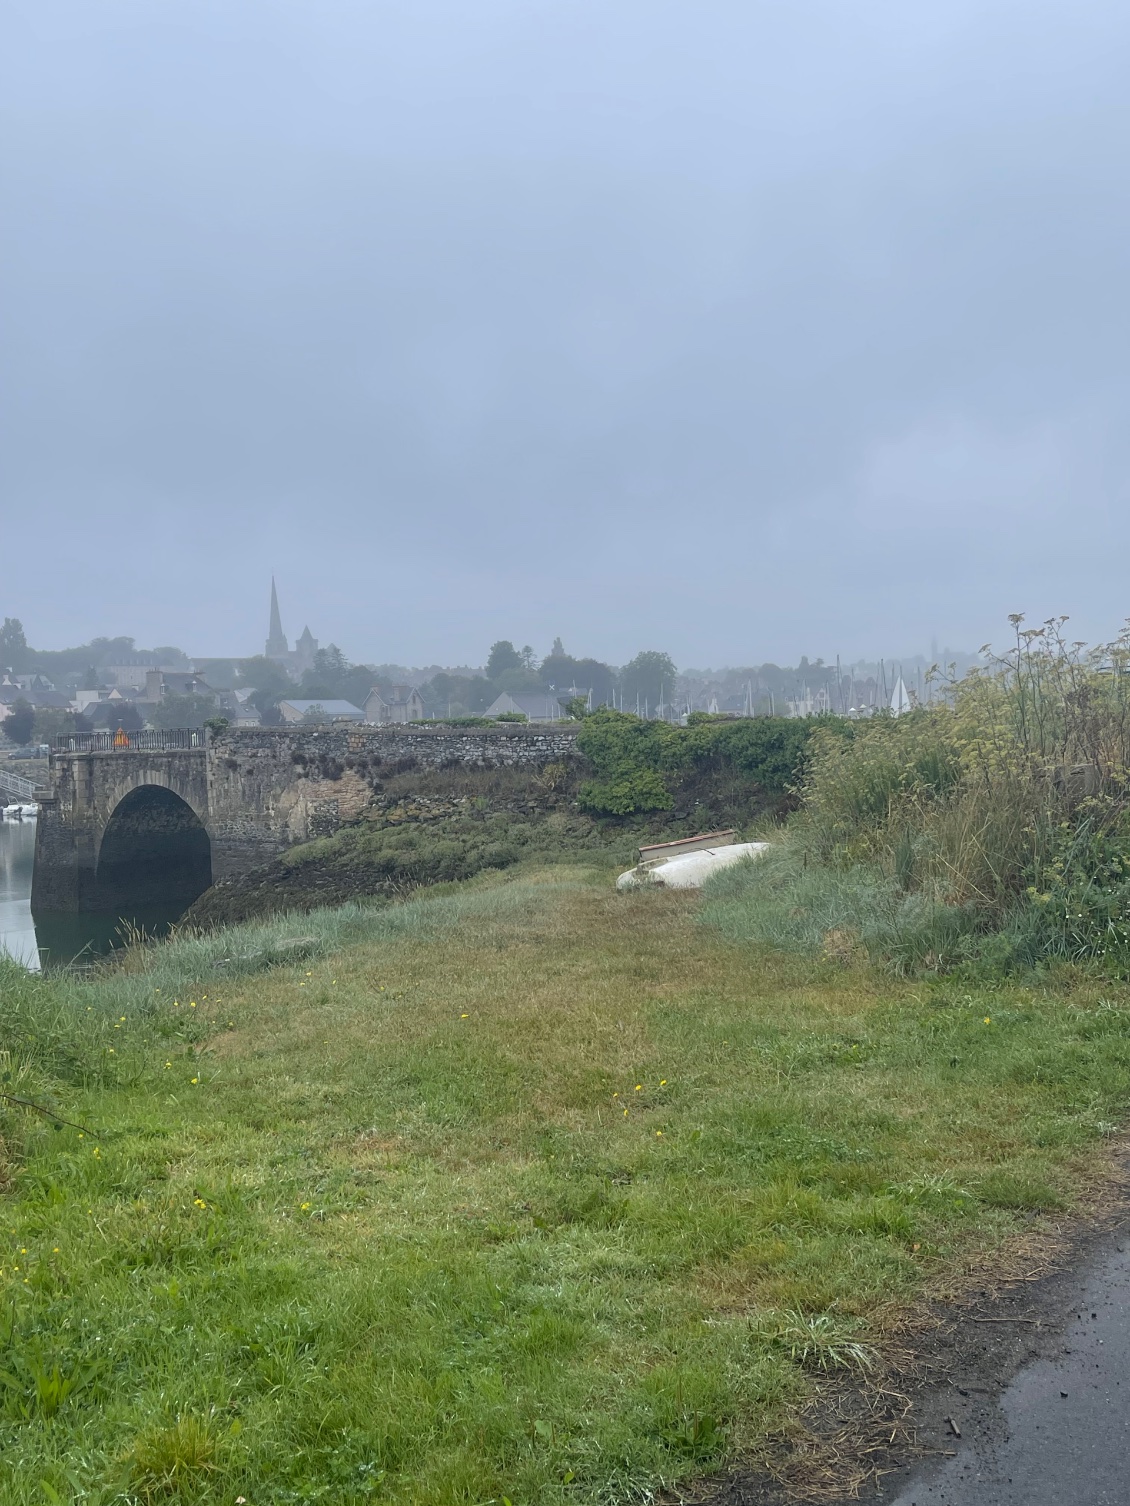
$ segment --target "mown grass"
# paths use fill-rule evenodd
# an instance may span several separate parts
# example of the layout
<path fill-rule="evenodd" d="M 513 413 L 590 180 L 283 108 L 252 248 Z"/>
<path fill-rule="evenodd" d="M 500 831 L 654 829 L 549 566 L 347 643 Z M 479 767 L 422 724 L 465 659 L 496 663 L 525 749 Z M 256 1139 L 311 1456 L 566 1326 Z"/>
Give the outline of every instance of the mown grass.
<path fill-rule="evenodd" d="M 8 1112 L 12 1181 L 0 1207 L 0 1500 L 14 1503 L 144 1501 L 291 1503 L 617 1502 L 724 1465 L 789 1413 L 819 1370 L 868 1363 L 869 1325 L 960 1252 L 998 1240 L 1038 1212 L 1070 1202 L 1077 1166 L 1123 1115 L 1130 1090 L 1130 1016 L 1122 993 L 912 984 L 864 970 L 777 953 L 723 933 L 725 897 L 611 892 L 607 872 L 572 868 L 499 876 L 381 911 L 355 907 L 170 943 L 89 980 L 0 973 L 0 1017 L 11 1080 L 87 1131 Z"/>

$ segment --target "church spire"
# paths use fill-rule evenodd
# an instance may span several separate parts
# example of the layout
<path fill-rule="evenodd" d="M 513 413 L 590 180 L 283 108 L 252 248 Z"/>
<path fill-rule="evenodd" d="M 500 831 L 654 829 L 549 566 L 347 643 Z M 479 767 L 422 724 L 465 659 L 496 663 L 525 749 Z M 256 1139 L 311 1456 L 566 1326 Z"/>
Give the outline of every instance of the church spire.
<path fill-rule="evenodd" d="M 272 575 L 271 590 L 270 621 L 269 635 L 265 647 L 265 655 L 270 658 L 278 658 L 288 653 L 288 644 L 282 626 L 275 581 Z"/>

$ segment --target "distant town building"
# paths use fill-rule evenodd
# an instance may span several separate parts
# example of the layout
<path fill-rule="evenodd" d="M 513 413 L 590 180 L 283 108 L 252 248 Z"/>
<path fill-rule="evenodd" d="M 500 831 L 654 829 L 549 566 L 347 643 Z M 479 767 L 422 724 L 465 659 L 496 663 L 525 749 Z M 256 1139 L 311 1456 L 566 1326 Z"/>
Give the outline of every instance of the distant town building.
<path fill-rule="evenodd" d="M 557 696 L 552 692 L 502 692 L 484 713 L 488 717 L 497 717 L 503 714 L 523 714 L 530 722 L 553 722 L 567 718 L 566 714 Z"/>
<path fill-rule="evenodd" d="M 143 691 L 137 702 L 152 705 L 171 695 L 180 696 L 190 695 L 213 696 L 217 694 L 202 676 L 193 671 L 150 668 L 146 673 Z"/>
<path fill-rule="evenodd" d="M 130 688 L 144 691 L 147 674 L 155 668 L 170 672 L 177 670 L 178 666 L 156 665 L 149 659 L 139 657 L 123 663 L 108 666 L 98 671 L 107 687 Z"/>
<path fill-rule="evenodd" d="M 350 702 L 340 699 L 301 699 L 280 701 L 278 708 L 284 722 L 290 724 L 304 722 L 314 714 L 319 722 L 347 721 L 360 723 L 365 721 L 365 713 Z"/>
<path fill-rule="evenodd" d="M 4 684 L 9 685 L 14 685 L 26 694 L 41 692 L 54 692 L 57 688 L 47 677 L 41 674 L 35 673 L 26 675 L 18 674 L 12 674 L 4 676 Z"/>
<path fill-rule="evenodd" d="M 275 581 L 272 576 L 269 631 L 265 646 L 265 656 L 280 665 L 293 679 L 300 679 L 303 674 L 314 668 L 319 645 L 307 625 L 296 642 L 294 650 L 290 649 L 282 626 Z"/>
<path fill-rule="evenodd" d="M 19 700 L 36 710 L 47 709 L 69 709 L 69 698 L 54 689 L 50 681 L 44 677 L 36 675 L 30 676 L 5 674 L 0 682 L 0 716 L 6 716 Z"/>
<path fill-rule="evenodd" d="M 94 690 L 77 690 L 70 701 L 70 708 L 78 714 L 86 714 L 92 706 L 108 703 L 118 706 L 135 703 L 142 698 L 142 691 L 132 688 L 120 688 L 116 686 L 110 689 L 105 688 Z"/>
<path fill-rule="evenodd" d="M 364 701 L 364 716 L 367 724 L 384 725 L 395 723 L 405 723 L 424 719 L 425 713 L 423 701 L 415 687 L 407 685 L 396 685 L 383 692 L 375 686 Z"/>

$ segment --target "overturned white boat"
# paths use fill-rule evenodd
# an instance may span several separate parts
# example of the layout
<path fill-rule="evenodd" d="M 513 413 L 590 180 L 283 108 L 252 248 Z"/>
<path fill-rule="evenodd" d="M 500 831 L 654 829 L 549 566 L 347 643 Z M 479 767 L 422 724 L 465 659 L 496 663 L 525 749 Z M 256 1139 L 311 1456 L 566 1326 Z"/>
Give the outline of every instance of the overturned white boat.
<path fill-rule="evenodd" d="M 666 843 L 648 845 L 640 847 L 640 862 L 637 867 L 618 876 L 617 889 L 626 890 L 650 884 L 675 888 L 698 888 L 716 872 L 740 862 L 756 859 L 771 845 L 765 842 L 738 842 L 733 829 L 710 833 Z"/>

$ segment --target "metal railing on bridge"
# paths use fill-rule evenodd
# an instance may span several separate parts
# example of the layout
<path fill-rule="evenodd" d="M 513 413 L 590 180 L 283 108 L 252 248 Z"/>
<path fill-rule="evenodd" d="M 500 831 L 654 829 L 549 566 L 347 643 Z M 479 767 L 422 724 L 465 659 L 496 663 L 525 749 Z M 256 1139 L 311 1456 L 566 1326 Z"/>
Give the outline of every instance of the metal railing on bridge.
<path fill-rule="evenodd" d="M 21 801 L 34 801 L 40 791 L 34 782 L 0 768 L 0 793 L 10 795 Z"/>
<path fill-rule="evenodd" d="M 53 745 L 54 753 L 73 753 L 141 751 L 145 752 L 204 748 L 206 744 L 206 729 L 183 729 L 126 731 L 120 728 L 116 731 L 69 734 L 55 737 Z"/>

